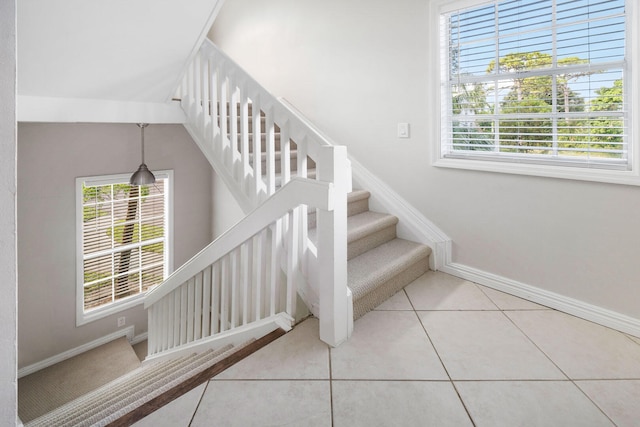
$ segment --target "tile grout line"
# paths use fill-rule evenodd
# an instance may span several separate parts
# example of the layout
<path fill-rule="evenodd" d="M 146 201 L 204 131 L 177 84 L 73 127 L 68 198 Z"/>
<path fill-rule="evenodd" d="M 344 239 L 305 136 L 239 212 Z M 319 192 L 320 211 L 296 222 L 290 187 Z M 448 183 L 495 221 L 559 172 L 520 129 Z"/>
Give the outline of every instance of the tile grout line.
<path fill-rule="evenodd" d="M 411 306 L 416 317 L 426 336 L 441 364 L 441 365 L 449 379 L 448 381 L 451 385 L 454 390 L 468 417 L 470 421 L 474 427 L 477 426 L 458 390 L 449 373 L 447 368 L 444 363 L 439 353 L 429 335 L 424 324 L 421 319 L 418 313 L 405 288 L 401 289 L 405 294 Z"/>
<path fill-rule="evenodd" d="M 502 311 L 501 307 L 485 292 L 484 291 L 480 285 L 474 282 L 469 282 L 471 283 L 494 305 L 497 309 L 498 311 Z"/>
<path fill-rule="evenodd" d="M 541 348 L 534 341 L 524 330 L 517 325 L 515 321 L 504 312 L 504 310 L 501 310 L 503 316 L 507 318 L 527 339 L 555 366 L 580 393 L 586 397 L 589 402 L 590 402 L 615 426 L 616 424 L 602 408 L 582 390 L 573 378 L 572 378 Z M 516 310 L 509 310 L 512 311 L 518 311 Z"/>
<path fill-rule="evenodd" d="M 199 398 L 188 425 L 190 427 L 194 420 L 197 412 L 199 409 L 202 402 L 203 397 L 207 390 L 211 381 L 211 379 L 209 379 L 206 383 L 202 393 Z"/>

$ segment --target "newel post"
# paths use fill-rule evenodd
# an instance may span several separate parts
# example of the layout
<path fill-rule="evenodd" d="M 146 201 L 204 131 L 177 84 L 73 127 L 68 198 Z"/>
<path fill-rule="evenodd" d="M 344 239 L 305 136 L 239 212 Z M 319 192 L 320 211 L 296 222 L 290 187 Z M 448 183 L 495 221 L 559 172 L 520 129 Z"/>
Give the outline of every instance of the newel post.
<path fill-rule="evenodd" d="M 321 158 L 317 168 L 319 181 L 332 182 L 334 186 L 333 211 L 318 210 L 317 224 L 318 236 L 319 296 L 320 339 L 330 345 L 335 347 L 349 338 L 353 325 L 353 318 L 350 294 L 347 285 L 347 193 L 351 178 L 348 170 L 346 146 L 324 146 L 321 150 Z"/>

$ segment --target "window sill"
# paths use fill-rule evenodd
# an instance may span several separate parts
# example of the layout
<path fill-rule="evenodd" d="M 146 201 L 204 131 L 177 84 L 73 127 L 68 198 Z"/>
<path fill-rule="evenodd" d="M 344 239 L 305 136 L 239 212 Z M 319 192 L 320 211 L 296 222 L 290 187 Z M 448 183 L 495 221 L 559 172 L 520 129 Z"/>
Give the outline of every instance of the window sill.
<path fill-rule="evenodd" d="M 89 323 L 121 312 L 144 303 L 145 294 L 138 294 L 122 300 L 105 306 L 96 308 L 86 312 L 79 313 L 76 317 L 76 326 L 81 326 Z"/>
<path fill-rule="evenodd" d="M 492 161 L 469 159 L 440 158 L 433 163 L 433 166 L 438 167 L 490 172 L 523 175 L 565 179 L 627 185 L 635 185 L 640 186 L 640 176 L 637 172 L 627 171 L 619 171 L 590 168 L 559 166 Z"/>

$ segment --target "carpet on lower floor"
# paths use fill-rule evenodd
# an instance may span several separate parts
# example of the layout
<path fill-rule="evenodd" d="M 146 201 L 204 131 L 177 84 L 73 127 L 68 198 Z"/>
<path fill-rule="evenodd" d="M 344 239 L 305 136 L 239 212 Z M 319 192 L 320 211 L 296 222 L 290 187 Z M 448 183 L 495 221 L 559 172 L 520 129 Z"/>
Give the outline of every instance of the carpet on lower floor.
<path fill-rule="evenodd" d="M 18 411 L 21 421 L 26 422 L 32 420 L 50 411 L 139 367 L 141 363 L 138 357 L 126 338 L 122 337 L 101 346 L 19 379 L 18 384 Z"/>

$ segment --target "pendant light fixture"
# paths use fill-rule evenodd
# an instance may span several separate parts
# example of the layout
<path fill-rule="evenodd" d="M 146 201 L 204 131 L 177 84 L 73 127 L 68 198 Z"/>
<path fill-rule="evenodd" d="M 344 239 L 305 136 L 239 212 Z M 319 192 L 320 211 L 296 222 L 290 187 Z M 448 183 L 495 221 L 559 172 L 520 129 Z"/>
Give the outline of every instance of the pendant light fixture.
<path fill-rule="evenodd" d="M 141 123 L 137 125 L 141 128 L 141 156 L 142 162 L 137 171 L 131 176 L 130 181 L 130 185 L 147 185 L 155 183 L 156 179 L 152 172 L 148 168 L 144 161 L 144 129 L 149 125 L 145 123 Z"/>

